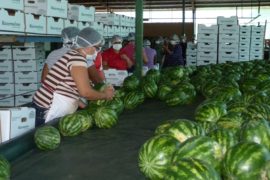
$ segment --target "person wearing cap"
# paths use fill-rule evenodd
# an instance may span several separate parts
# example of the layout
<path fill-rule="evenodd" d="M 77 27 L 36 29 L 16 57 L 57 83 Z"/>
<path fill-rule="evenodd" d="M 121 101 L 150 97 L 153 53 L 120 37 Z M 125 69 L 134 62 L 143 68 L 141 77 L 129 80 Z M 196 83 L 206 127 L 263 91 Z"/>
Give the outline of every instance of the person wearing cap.
<path fill-rule="evenodd" d="M 148 69 L 152 69 L 154 68 L 154 64 L 156 64 L 156 57 L 157 53 L 155 49 L 151 48 L 151 42 L 147 39 L 145 39 L 143 43 L 144 46 L 144 50 L 148 60 L 147 64 L 144 65 L 148 67 Z"/>
<path fill-rule="evenodd" d="M 88 27 L 81 30 L 78 34 L 74 42 L 74 46 L 54 64 L 42 83 L 40 88 L 36 92 L 33 97 L 33 101 L 32 105 L 36 110 L 36 127 L 59 117 L 74 113 L 78 107 L 79 98 L 83 97 L 89 100 L 97 100 L 102 99 L 111 100 L 114 95 L 114 90 L 112 86 L 108 86 L 101 92 L 94 90 L 91 85 L 88 74 L 88 66 L 93 65 L 97 54 L 101 49 L 104 40 L 100 34 L 95 30 L 89 27 Z"/>
<path fill-rule="evenodd" d="M 108 69 L 111 68 L 119 70 L 126 70 L 132 66 L 133 65 L 132 61 L 128 58 L 122 58 L 123 56 L 127 56 L 121 53 L 122 45 L 123 40 L 121 36 L 117 35 L 114 35 L 111 40 L 111 42 L 112 46 L 108 49 L 103 52 L 102 55 L 104 69 Z"/>
<path fill-rule="evenodd" d="M 135 33 L 131 33 L 133 32 L 129 33 L 128 38 L 128 43 L 122 50 L 122 58 L 126 59 L 127 61 L 129 60 L 133 63 L 131 67 L 127 70 L 130 72 L 133 72 L 135 67 L 136 60 L 135 59 Z M 143 58 L 143 62 L 145 65 L 148 61 L 147 57 L 144 51 L 145 50 L 142 50 Z"/>
<path fill-rule="evenodd" d="M 180 40 L 178 36 L 179 35 L 174 34 L 174 35 L 170 37 L 169 44 L 165 44 L 164 46 L 165 54 L 165 60 L 164 58 L 163 68 L 177 66 L 184 66 L 184 59 L 182 53 L 182 48 L 180 44 Z"/>
<path fill-rule="evenodd" d="M 160 65 L 158 66 L 161 67 L 163 63 L 164 51 L 163 44 L 164 46 L 164 41 L 163 37 L 159 36 L 155 41 L 154 48 L 155 49 L 157 54 L 156 57 L 156 63 Z"/>

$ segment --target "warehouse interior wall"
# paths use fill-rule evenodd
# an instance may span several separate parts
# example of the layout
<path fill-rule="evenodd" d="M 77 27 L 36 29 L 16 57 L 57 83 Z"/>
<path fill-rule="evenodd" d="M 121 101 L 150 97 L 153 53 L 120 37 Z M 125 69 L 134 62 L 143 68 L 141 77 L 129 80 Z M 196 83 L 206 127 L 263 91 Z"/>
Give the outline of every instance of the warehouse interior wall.
<path fill-rule="evenodd" d="M 183 34 L 182 29 L 182 23 L 144 23 L 144 36 L 147 37 L 155 37 L 160 36 L 165 37 L 169 37 L 173 34 L 178 34 L 180 38 Z M 185 33 L 187 37 L 188 40 L 190 40 L 193 38 L 194 32 L 194 24 L 192 23 L 185 23 Z"/>

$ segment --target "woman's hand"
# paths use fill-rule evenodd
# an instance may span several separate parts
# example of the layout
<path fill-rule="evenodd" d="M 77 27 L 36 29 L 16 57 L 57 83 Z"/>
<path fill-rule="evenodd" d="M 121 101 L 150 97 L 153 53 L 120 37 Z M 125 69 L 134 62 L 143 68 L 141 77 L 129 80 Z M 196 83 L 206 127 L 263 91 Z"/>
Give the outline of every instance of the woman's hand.
<path fill-rule="evenodd" d="M 114 94 L 114 90 L 113 86 L 108 86 L 104 89 L 103 93 L 104 92 L 106 96 L 106 100 L 112 100 L 114 96 L 115 92 Z"/>

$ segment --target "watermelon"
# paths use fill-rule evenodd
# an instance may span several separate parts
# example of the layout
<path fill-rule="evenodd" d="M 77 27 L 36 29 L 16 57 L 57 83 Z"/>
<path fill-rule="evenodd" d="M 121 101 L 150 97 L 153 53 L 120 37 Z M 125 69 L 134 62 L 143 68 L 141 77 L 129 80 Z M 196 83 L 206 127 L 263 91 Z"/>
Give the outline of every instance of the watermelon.
<path fill-rule="evenodd" d="M 99 107 L 94 114 L 94 120 L 97 127 L 102 128 L 110 128 L 117 124 L 117 120 L 118 120 L 117 114 L 114 110 L 107 107 Z"/>
<path fill-rule="evenodd" d="M 177 139 L 180 143 L 182 143 L 188 139 L 195 136 L 204 135 L 204 131 L 201 126 L 200 126 L 195 122 L 185 119 L 177 119 L 165 130 L 164 130 L 163 134 L 168 134 L 172 136 Z"/>
<path fill-rule="evenodd" d="M 220 117 L 225 116 L 223 115 L 227 114 L 226 108 L 226 104 L 222 102 L 218 101 L 206 101 L 206 102 L 201 104 L 196 108 L 195 113 L 195 119 L 198 121 L 216 122 L 218 121 Z"/>
<path fill-rule="evenodd" d="M 151 69 L 147 71 L 146 76 L 145 76 L 147 80 L 152 80 L 156 83 L 158 83 L 160 79 L 160 75 L 161 75 L 159 70 L 153 69 Z"/>
<path fill-rule="evenodd" d="M 34 135 L 34 140 L 37 147 L 42 150 L 53 150 L 59 147 L 61 141 L 61 137 L 59 132 L 56 128 L 52 126 L 47 125 L 42 127 L 41 127 L 37 129 Z"/>
<path fill-rule="evenodd" d="M 169 166 L 166 175 L 164 179 L 167 180 L 220 180 L 221 178 L 218 172 L 210 165 L 205 162 L 205 161 L 193 158 L 182 158 L 184 159 L 180 159 L 175 163 Z"/>
<path fill-rule="evenodd" d="M 114 97 L 113 100 L 107 101 L 105 105 L 110 108 L 114 110 L 115 110 L 118 115 L 122 113 L 124 109 L 124 104 L 122 100 L 120 98 Z"/>
<path fill-rule="evenodd" d="M 172 88 L 170 86 L 166 85 L 162 84 L 164 85 L 160 85 L 158 88 L 158 90 L 157 95 L 160 100 L 165 100 L 167 96 L 172 90 Z"/>
<path fill-rule="evenodd" d="M 170 120 L 166 121 L 158 126 L 155 130 L 155 134 L 158 135 L 159 134 L 163 134 L 170 126 L 171 128 L 171 124 L 172 125 L 174 121 L 173 120 Z"/>
<path fill-rule="evenodd" d="M 70 114 L 63 117 L 59 120 L 59 129 L 60 133 L 64 136 L 75 136 L 81 133 L 81 132 L 83 125 L 81 119 L 80 121 L 81 115 L 77 116 L 79 115 L 74 114 Z"/>
<path fill-rule="evenodd" d="M 217 129 L 215 130 L 210 132 L 207 136 L 211 137 L 213 140 L 219 143 L 220 146 L 221 144 L 222 152 L 223 156 L 224 156 L 228 149 L 235 145 L 237 143 L 237 139 L 233 131 L 226 129 Z"/>
<path fill-rule="evenodd" d="M 115 96 L 113 97 L 119 98 L 123 98 L 125 96 L 125 92 L 123 88 L 115 90 Z"/>
<path fill-rule="evenodd" d="M 210 122 L 208 122 L 204 121 L 206 122 L 200 121 L 196 123 L 198 124 L 198 125 L 202 127 L 202 128 L 205 132 L 207 134 L 212 131 L 216 129 L 217 127 L 216 123 Z"/>
<path fill-rule="evenodd" d="M 0 179 L 5 180 L 9 180 L 10 178 L 11 166 L 9 162 L 4 156 L 0 155 L 0 170 L 1 168 L 0 173 Z"/>
<path fill-rule="evenodd" d="M 252 104 L 247 107 L 244 114 L 248 119 L 253 120 L 258 120 L 263 119 L 270 120 L 270 106 L 266 104 L 262 104 L 263 103 L 259 104 Z"/>
<path fill-rule="evenodd" d="M 243 119 L 241 115 L 241 113 L 235 112 L 227 112 L 229 113 L 223 116 L 218 120 L 216 124 L 217 124 L 217 127 L 225 129 L 230 129 L 236 131 L 240 129 L 243 121 Z"/>
<path fill-rule="evenodd" d="M 244 123 L 239 134 L 240 134 L 240 140 L 243 141 L 250 142 L 254 142 L 263 145 L 270 150 L 270 129 L 269 125 L 267 121 L 263 119 L 255 121 L 248 121 Z"/>
<path fill-rule="evenodd" d="M 213 93 L 212 98 L 219 101 L 228 102 L 239 96 L 241 96 L 241 93 L 239 89 L 234 87 L 226 87 L 224 88 L 219 90 Z"/>
<path fill-rule="evenodd" d="M 157 135 L 146 141 L 140 149 L 139 152 L 139 167 L 141 171 L 147 178 L 152 179 L 164 179 L 168 167 L 171 162 L 171 158 L 173 154 L 179 146 L 179 141 L 178 141 L 174 138 L 172 136 L 166 135 Z"/>
<path fill-rule="evenodd" d="M 139 80 L 135 75 L 131 75 L 131 76 L 126 77 L 123 82 L 123 88 L 127 91 L 131 91 L 136 90 L 139 86 Z"/>
<path fill-rule="evenodd" d="M 224 177 L 224 179 L 231 179 L 231 180 L 235 179 L 246 180 L 254 180 L 261 179 L 262 175 L 266 172 L 263 172 L 264 168 L 266 164 L 270 159 L 270 154 L 268 150 L 263 146 L 259 144 L 252 142 L 240 142 L 228 150 L 224 158 L 223 163 L 223 169 L 222 173 Z"/>
<path fill-rule="evenodd" d="M 176 151 L 172 158 L 172 162 L 175 163 L 179 161 L 180 159 L 185 158 L 194 158 L 198 159 L 203 160 L 212 165 L 218 170 L 220 165 L 220 162 L 222 158 L 222 149 L 220 145 L 209 137 L 203 136 L 196 136 L 186 140 L 185 142 L 181 144 L 180 148 L 176 150 Z"/>
<path fill-rule="evenodd" d="M 144 97 L 142 94 L 144 93 L 140 93 L 137 91 L 132 91 L 128 93 L 127 93 L 124 98 L 124 101 L 123 99 L 125 109 L 133 109 L 135 108 L 143 101 Z"/>
<path fill-rule="evenodd" d="M 80 110 L 82 111 L 78 111 L 73 114 L 76 114 L 78 117 L 78 119 L 79 117 L 82 123 L 81 133 L 82 132 L 84 132 L 90 128 L 93 127 L 94 123 L 94 121 L 88 110 Z"/>
<path fill-rule="evenodd" d="M 142 85 L 142 89 L 144 93 L 147 98 L 154 98 L 156 96 L 158 89 L 157 85 L 156 85 L 155 81 L 151 80 L 145 80 L 147 81 L 143 81 Z"/>

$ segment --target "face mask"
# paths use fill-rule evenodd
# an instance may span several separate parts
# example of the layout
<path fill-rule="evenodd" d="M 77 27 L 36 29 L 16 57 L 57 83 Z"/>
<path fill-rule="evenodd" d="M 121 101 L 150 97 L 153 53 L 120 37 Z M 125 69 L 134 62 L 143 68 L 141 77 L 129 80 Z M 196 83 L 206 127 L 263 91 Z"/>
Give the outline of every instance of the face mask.
<path fill-rule="evenodd" d="M 113 44 L 112 48 L 113 46 L 113 50 L 114 49 L 118 51 L 122 48 L 122 44 Z"/>
<path fill-rule="evenodd" d="M 156 44 L 160 44 L 160 41 L 155 41 Z"/>
<path fill-rule="evenodd" d="M 95 51 L 95 53 L 91 55 L 87 54 L 86 57 L 88 67 L 92 66 L 94 63 L 95 58 L 96 60 L 97 55 L 97 51 Z"/>
<path fill-rule="evenodd" d="M 170 44 L 175 45 L 178 43 L 174 40 L 172 40 L 171 39 Z"/>

